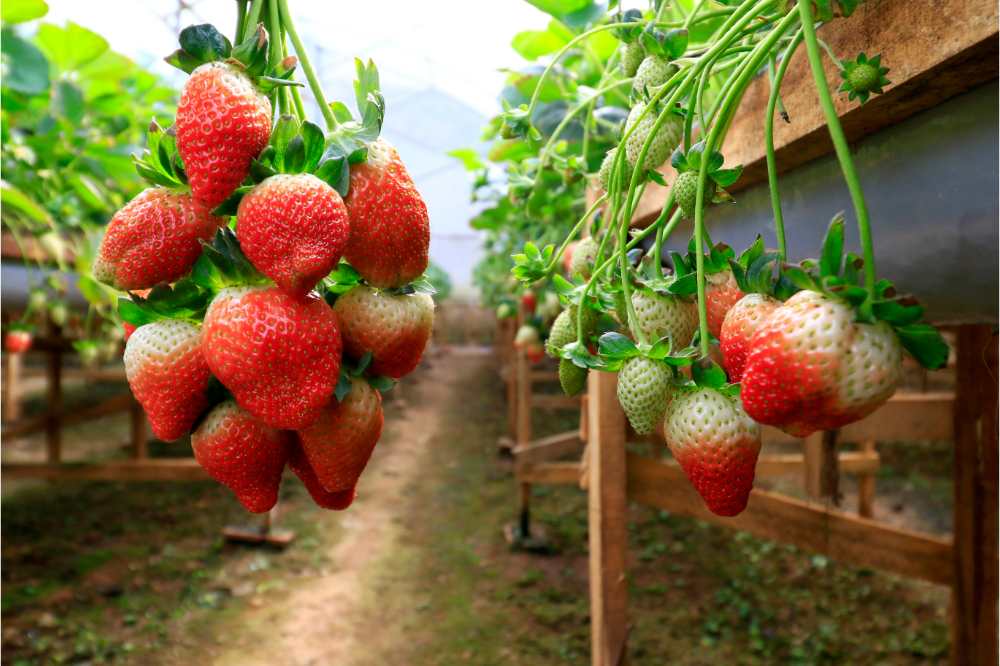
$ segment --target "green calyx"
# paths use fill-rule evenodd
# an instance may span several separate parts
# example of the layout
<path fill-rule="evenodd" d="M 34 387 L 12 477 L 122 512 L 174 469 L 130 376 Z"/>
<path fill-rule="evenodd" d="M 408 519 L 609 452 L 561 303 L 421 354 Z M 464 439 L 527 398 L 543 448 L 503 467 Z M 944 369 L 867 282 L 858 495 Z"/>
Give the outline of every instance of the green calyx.
<path fill-rule="evenodd" d="M 866 103 L 872 94 L 882 94 L 884 86 L 891 84 L 885 76 L 890 69 L 881 66 L 881 54 L 877 55 L 870 59 L 862 52 L 857 56 L 856 60 L 844 62 L 841 74 L 844 81 L 838 91 L 848 93 L 849 100 L 858 100 L 862 104 Z"/>
<path fill-rule="evenodd" d="M 598 345 L 598 357 L 600 361 L 599 366 L 593 366 L 605 371 L 619 371 L 623 363 L 631 358 L 642 357 L 656 361 L 660 361 L 677 368 L 692 365 L 697 355 L 697 350 L 692 346 L 677 350 L 673 350 L 669 337 L 664 337 L 651 344 L 645 345 L 639 345 L 629 337 L 617 332 L 607 332 L 600 337 Z"/>
<path fill-rule="evenodd" d="M 174 189 L 186 188 L 187 184 L 186 174 L 176 144 L 176 136 L 172 127 L 164 129 L 153 119 L 147 131 L 147 147 L 140 156 L 133 156 L 134 165 L 139 175 L 145 180 L 152 184 Z"/>
<path fill-rule="evenodd" d="M 745 294 L 756 293 L 770 296 L 783 301 L 800 289 L 788 280 L 780 269 L 781 257 L 779 252 L 765 249 L 762 237 L 758 235 L 754 243 L 737 257 L 728 259 L 728 265 L 740 290 Z"/>
<path fill-rule="evenodd" d="M 676 149 L 671 158 L 671 164 L 679 174 L 673 185 L 675 199 L 687 219 L 693 219 L 695 213 L 698 178 L 703 161 L 707 159 L 706 170 L 707 179 L 705 194 L 705 202 L 718 203 L 732 201 L 732 198 L 725 189 L 737 181 L 742 173 L 742 165 L 724 169 L 724 156 L 716 150 L 706 157 L 704 154 L 704 142 L 695 143 L 685 154 L 681 146 Z"/>

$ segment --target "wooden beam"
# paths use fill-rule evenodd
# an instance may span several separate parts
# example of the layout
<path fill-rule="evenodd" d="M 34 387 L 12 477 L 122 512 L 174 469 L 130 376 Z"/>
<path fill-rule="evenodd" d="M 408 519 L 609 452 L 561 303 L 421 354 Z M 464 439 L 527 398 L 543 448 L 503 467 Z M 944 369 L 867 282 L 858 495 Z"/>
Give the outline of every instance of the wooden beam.
<path fill-rule="evenodd" d="M 758 477 L 776 476 L 784 474 L 802 471 L 807 464 L 804 455 L 794 454 L 762 454 L 758 461 L 756 473 Z M 849 452 L 840 452 L 838 457 L 840 473 L 863 475 L 876 473 L 880 465 L 880 459 L 877 453 L 873 451 L 853 451 Z"/>
<path fill-rule="evenodd" d="M 62 396 L 62 375 L 63 353 L 60 349 L 54 349 L 48 352 L 47 367 L 47 416 L 45 424 L 47 459 L 48 463 L 57 463 L 61 460 Z M 61 332 L 58 327 L 54 327 L 58 336 Z"/>
<path fill-rule="evenodd" d="M 542 371 L 532 371 L 530 374 L 530 378 L 532 382 L 547 382 L 558 381 L 559 379 L 558 371 Z"/>
<path fill-rule="evenodd" d="M 517 465 L 537 463 L 549 461 L 571 453 L 579 451 L 582 446 L 578 431 L 575 430 L 556 434 L 536 440 L 527 444 L 517 446 L 513 451 Z"/>
<path fill-rule="evenodd" d="M 998 585 L 997 400 L 997 338 L 990 326 L 964 326 L 959 329 L 957 349 L 954 464 L 954 543 L 951 640 L 953 664 L 995 664 L 998 660 Z"/>
<path fill-rule="evenodd" d="M 818 33 L 842 59 L 851 59 L 861 51 L 873 55 L 879 51 L 891 82 L 884 94 L 874 96 L 864 105 L 849 101 L 845 94 L 834 94 L 835 106 L 849 141 L 856 141 L 997 77 L 997 3 L 991 0 L 883 0 L 863 3 L 851 17 L 836 20 L 822 27 Z M 833 151 L 803 46 L 798 49 L 789 66 L 782 88 L 782 98 L 791 122 L 775 121 L 775 142 L 778 171 L 787 171 Z M 728 165 L 744 164 L 744 174 L 732 190 L 741 189 L 766 180 L 764 120 L 770 87 L 767 77 L 759 77 L 748 89 L 736 113 L 722 150 Z M 643 226 L 657 215 L 668 190 L 650 183 L 633 219 Z M 830 58 L 824 58 L 826 75 L 832 87 L 838 87 L 842 79 Z M 661 168 L 671 183 L 675 175 L 669 164 Z"/>
<path fill-rule="evenodd" d="M 515 365 L 516 417 L 516 427 L 514 437 L 517 446 L 522 446 L 528 444 L 532 438 L 531 411 L 532 404 L 531 385 L 529 378 L 529 363 L 524 350 L 517 349 L 514 360 Z"/>
<path fill-rule="evenodd" d="M 952 549 L 949 540 L 884 525 L 876 522 L 762 490 L 753 490 L 747 509 L 735 518 L 722 518 L 708 511 L 679 468 L 633 454 L 628 454 L 628 492 L 630 500 L 750 533 L 761 538 L 795 545 L 849 564 L 876 568 L 938 584 L 951 584 L 952 574 L 949 565 Z"/>
<path fill-rule="evenodd" d="M 542 409 L 579 409 L 581 399 L 577 396 L 569 396 L 558 394 L 534 394 L 531 399 L 532 406 Z"/>
<path fill-rule="evenodd" d="M 618 666 L 626 661 L 627 619 L 627 594 L 626 571 L 627 545 L 627 521 L 625 437 L 625 419 L 616 397 L 617 373 L 591 372 L 588 379 L 590 438 L 588 443 L 590 480 L 588 490 L 590 616 L 592 666 Z"/>
<path fill-rule="evenodd" d="M 580 462 L 551 462 L 526 464 L 518 469 L 517 476 L 518 481 L 527 484 L 566 485 L 578 485 L 580 476 Z"/>
<path fill-rule="evenodd" d="M 2 418 L 4 422 L 13 422 L 20 418 L 21 408 L 21 392 L 20 382 L 22 375 L 22 364 L 23 354 L 3 352 L 3 380 L 2 385 L 3 393 Z"/>
<path fill-rule="evenodd" d="M 61 428 L 92 420 L 131 409 L 133 404 L 137 404 L 130 393 L 123 393 L 95 405 L 67 412 L 57 416 Z M 53 413 L 48 412 L 37 417 L 13 424 L 3 429 L 2 436 L 10 439 L 24 437 L 47 429 L 52 419 Z"/>
<path fill-rule="evenodd" d="M 0 466 L 0 471 L 5 479 L 88 480 L 113 481 L 196 481 L 210 479 L 193 458 L 165 459 L 129 460 L 100 463 L 6 463 Z"/>
<path fill-rule="evenodd" d="M 867 518 L 872 518 L 874 514 L 875 490 L 875 476 L 876 470 L 859 472 L 860 475 L 857 482 L 858 486 L 858 512 L 860 516 Z M 873 440 L 867 440 L 861 444 L 861 455 L 873 455 L 878 461 L 878 454 L 876 448 L 876 442 Z M 848 472 L 843 463 L 843 459 L 841 459 L 841 471 Z"/>

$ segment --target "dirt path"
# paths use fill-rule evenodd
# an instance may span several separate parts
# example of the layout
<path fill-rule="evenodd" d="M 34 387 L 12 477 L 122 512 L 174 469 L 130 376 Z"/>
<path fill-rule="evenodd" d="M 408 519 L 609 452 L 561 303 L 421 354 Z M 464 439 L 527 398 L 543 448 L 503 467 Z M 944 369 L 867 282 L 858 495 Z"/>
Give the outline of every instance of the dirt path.
<path fill-rule="evenodd" d="M 447 361 L 431 359 L 430 367 L 421 373 L 419 381 L 404 383 L 401 400 L 392 403 L 386 421 L 386 429 L 359 487 L 359 498 L 350 510 L 338 515 L 338 537 L 327 554 L 333 565 L 313 577 L 297 578 L 289 595 L 228 617 L 212 631 L 217 644 L 195 648 L 203 651 L 198 661 L 219 666 L 353 664 L 355 655 L 364 654 L 363 643 L 381 629 L 358 619 L 371 616 L 363 612 L 369 583 L 381 559 L 396 550 L 407 505 L 406 487 L 419 474 L 430 444 L 439 431 L 443 405 L 460 399 L 453 394 L 461 375 L 492 360 L 486 351 L 478 348 L 461 348 L 448 352 Z M 192 663 L 191 655 L 172 655 L 166 659 L 169 664 Z"/>

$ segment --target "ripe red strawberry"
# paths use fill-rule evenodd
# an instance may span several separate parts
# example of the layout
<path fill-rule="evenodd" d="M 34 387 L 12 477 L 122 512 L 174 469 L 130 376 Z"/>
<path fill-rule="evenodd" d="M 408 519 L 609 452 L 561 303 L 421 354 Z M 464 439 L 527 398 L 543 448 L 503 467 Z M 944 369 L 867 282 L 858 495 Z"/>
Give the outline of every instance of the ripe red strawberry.
<path fill-rule="evenodd" d="M 126 343 L 135 331 L 137 327 L 135 325 L 128 322 L 124 322 L 122 323 L 124 334 L 123 339 Z"/>
<path fill-rule="evenodd" d="M 534 344 L 529 344 L 525 349 L 526 356 L 531 364 L 540 364 L 545 357 L 545 349 L 539 342 Z"/>
<path fill-rule="evenodd" d="M 293 438 L 290 446 L 291 452 L 289 457 L 288 466 L 300 479 L 315 503 L 322 508 L 332 510 L 346 510 L 356 498 L 356 488 L 334 492 L 327 491 L 318 480 L 316 474 L 305 455 L 300 444 Z"/>
<path fill-rule="evenodd" d="M 537 306 L 537 298 L 533 291 L 525 291 L 521 297 L 521 305 L 523 311 L 529 314 L 535 313 Z"/>
<path fill-rule="evenodd" d="M 336 267 L 346 246 L 350 229 L 346 207 L 337 191 L 312 174 L 279 174 L 267 178 L 241 199 L 238 210 L 236 231 L 242 251 L 256 268 L 288 293 L 301 296 L 307 293 L 325 276 Z"/>
<path fill-rule="evenodd" d="M 183 88 L 176 115 L 177 145 L 194 198 L 208 208 L 214 208 L 228 198 L 247 176 L 251 163 L 266 146 L 270 138 L 272 109 L 268 98 L 255 88 L 249 77 L 237 65 L 221 62 L 209 62 L 195 69 Z"/>
<path fill-rule="evenodd" d="M 203 347 L 206 361 L 213 374 L 229 389 L 240 406 L 271 427 L 283 429 L 300 429 L 312 423 L 331 398 L 338 379 L 341 357 L 341 338 L 335 314 L 325 301 L 312 294 L 300 299 L 286 294 L 276 287 L 238 287 L 223 289 L 213 300 L 206 314 L 203 329 Z"/>
<path fill-rule="evenodd" d="M 351 232 L 345 257 L 369 284 L 378 287 L 392 287 L 401 286 L 419 277 L 427 268 L 430 233 L 427 208 L 395 149 L 381 138 L 368 146 L 368 160 L 351 168 L 349 191 L 345 201 L 350 220 Z"/>
<path fill-rule="evenodd" d="M 719 272 L 707 275 L 705 292 L 707 321 L 709 330 L 714 337 L 719 338 L 726 314 L 744 295 L 737 284 L 731 269 L 725 269 Z"/>
<path fill-rule="evenodd" d="M 372 352 L 371 372 L 397 379 L 415 370 L 432 333 L 434 318 L 434 302 L 428 294 L 393 294 L 360 284 L 338 298 L 333 308 L 341 327 L 345 351 L 354 358 L 359 358 L 367 352 Z"/>
<path fill-rule="evenodd" d="M 205 394 L 209 382 L 210 372 L 202 352 L 202 335 L 196 325 L 178 320 L 158 320 L 141 326 L 128 339 L 123 358 L 128 382 L 136 400 L 143 406 L 155 437 L 165 441 L 176 440 L 189 432 L 192 425 L 209 404 Z"/>
<path fill-rule="evenodd" d="M 19 329 L 14 329 L 6 333 L 4 337 L 4 349 L 11 353 L 22 353 L 26 352 L 31 348 L 33 340 L 31 332 L 27 330 Z"/>
<path fill-rule="evenodd" d="M 187 274 L 202 251 L 201 241 L 211 239 L 218 227 L 225 223 L 224 219 L 211 214 L 210 210 L 194 201 L 190 195 L 158 187 L 145 189 L 115 214 L 108 226 L 93 266 L 93 273 L 95 278 L 117 289 L 130 290 L 149 288 L 161 283 L 172 282 Z"/>
<path fill-rule="evenodd" d="M 753 484 L 755 468 L 761 444 L 759 426 L 745 414 L 737 399 L 710 388 L 680 391 L 668 406 L 664 424 L 664 433 L 668 446 L 687 477 L 712 513 L 723 516 L 735 516 L 745 509 Z"/>
<path fill-rule="evenodd" d="M 192 435 L 191 442 L 195 458 L 211 477 L 229 488 L 245 508 L 254 513 L 266 512 L 276 504 L 282 475 L 289 453 L 289 434 L 268 427 L 230 400 L 215 406 Z"/>
<path fill-rule="evenodd" d="M 724 368 L 730 381 L 735 383 L 741 381 L 753 336 L 771 314 L 781 305 L 780 301 L 762 294 L 751 293 L 740 299 L 727 313 L 723 322 L 719 336 Z"/>
<path fill-rule="evenodd" d="M 902 346 L 894 331 L 884 321 L 874 324 L 856 323 L 854 310 L 845 303 L 830 296 L 807 290 L 797 293 L 774 311 L 753 337 L 741 382 L 743 405 L 749 415 L 758 422 L 778 427 L 795 436 L 803 437 L 817 430 L 832 430 L 863 418 L 883 404 L 895 391 L 901 376 Z"/>
<path fill-rule="evenodd" d="M 308 427 L 299 431 L 299 441 L 307 459 L 321 484 L 327 491 L 336 492 L 354 488 L 369 459 L 382 432 L 383 418 L 380 394 L 362 378 L 352 378 L 351 390 L 340 403 L 333 401 L 322 412 L 318 420 Z"/>

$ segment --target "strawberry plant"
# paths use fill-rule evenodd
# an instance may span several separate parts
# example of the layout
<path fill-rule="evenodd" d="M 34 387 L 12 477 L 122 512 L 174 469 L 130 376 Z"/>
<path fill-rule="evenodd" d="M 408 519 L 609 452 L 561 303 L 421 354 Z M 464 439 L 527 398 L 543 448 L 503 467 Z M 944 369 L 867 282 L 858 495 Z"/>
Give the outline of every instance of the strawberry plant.
<path fill-rule="evenodd" d="M 533 54 L 550 56 L 516 105 L 511 99 L 487 132 L 498 132 L 494 153 L 527 157 L 506 167 L 506 197 L 472 224 L 489 230 L 488 251 L 513 255 L 511 273 L 527 290 L 551 282 L 577 318 L 575 330 L 560 318 L 547 350 L 579 370 L 619 371 L 619 400 L 635 430 L 644 433 L 663 428 L 672 451 L 709 508 L 722 516 L 742 511 L 752 485 L 761 422 L 801 437 L 818 429 L 836 429 L 866 416 L 888 400 L 899 383 L 904 352 L 929 369 L 945 365 L 949 351 L 939 333 L 923 320 L 923 308 L 876 274 L 870 216 L 823 69 L 824 50 L 841 72 L 843 92 L 861 104 L 888 84 L 881 58 L 862 55 L 842 62 L 815 35 L 816 26 L 853 13 L 859 2 L 738 0 L 679 4 L 653 0 L 646 11 L 597 6 L 566 12 L 567 2 L 544 3 L 554 18 L 547 34 L 559 35 Z M 804 46 L 819 100 L 854 209 L 861 256 L 844 252 L 845 222 L 836 214 L 815 258 L 793 264 L 787 254 L 773 143 L 773 123 L 788 62 Z M 741 254 L 710 241 L 705 224 L 713 205 L 733 201 L 726 189 L 739 180 L 743 167 L 727 163 L 720 151 L 746 89 L 763 69 L 772 84 L 764 124 L 769 187 L 774 215 L 777 250 L 768 250 L 761 239 Z M 596 190 L 588 210 L 581 203 L 557 225 L 527 225 L 555 186 L 587 179 Z M 643 230 L 631 229 L 635 212 L 650 182 L 670 188 L 656 220 Z M 686 255 L 662 251 L 683 218 L 694 226 Z M 602 313 L 617 321 L 619 330 L 603 334 L 596 349 L 590 343 L 591 321 Z M 491 186 L 489 168 L 477 179 L 476 192 Z M 575 253 L 585 242 L 585 270 L 575 266 Z M 524 249 L 509 247 L 520 234 Z M 622 112 L 609 124 L 610 107 Z M 609 37 L 618 48 L 601 46 Z"/>
<path fill-rule="evenodd" d="M 117 311 L 127 326 L 125 361 L 130 386 L 162 440 L 175 440 L 189 433 L 196 460 L 214 479 L 227 486 L 250 512 L 265 512 L 275 505 L 284 466 L 290 466 L 319 506 L 342 511 L 354 501 L 356 485 L 382 432 L 381 393 L 415 369 L 431 336 L 435 311 L 428 271 L 429 220 L 425 205 L 397 151 L 379 136 L 386 107 L 374 63 L 356 61 L 356 117 L 343 102 L 328 103 L 297 32 L 286 0 L 239 2 L 239 21 L 232 40 L 210 25 L 188 26 L 179 35 L 180 48 L 165 60 L 188 74 L 172 126 L 150 125 L 145 153 L 135 158 L 136 171 L 150 184 L 113 216 L 98 250 L 92 277 L 121 292 Z M 300 65 L 323 117 L 324 128 L 308 120 L 295 77 Z M 286 52 L 286 37 L 297 55 Z"/>

